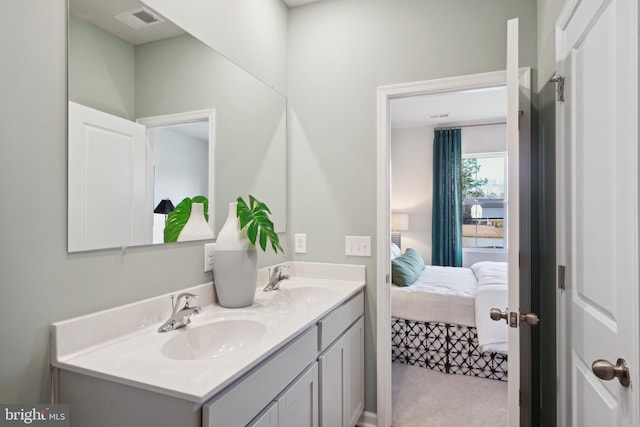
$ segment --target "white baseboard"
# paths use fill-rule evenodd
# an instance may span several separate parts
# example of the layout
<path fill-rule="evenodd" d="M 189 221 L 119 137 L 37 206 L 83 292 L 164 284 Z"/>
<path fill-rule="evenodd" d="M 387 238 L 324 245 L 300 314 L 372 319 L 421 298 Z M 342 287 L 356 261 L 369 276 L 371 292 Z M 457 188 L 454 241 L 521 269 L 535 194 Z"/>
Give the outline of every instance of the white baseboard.
<path fill-rule="evenodd" d="M 363 427 L 376 427 L 377 425 L 377 414 L 375 413 L 364 411 L 361 415 L 359 420 L 356 425 L 356 426 Z"/>

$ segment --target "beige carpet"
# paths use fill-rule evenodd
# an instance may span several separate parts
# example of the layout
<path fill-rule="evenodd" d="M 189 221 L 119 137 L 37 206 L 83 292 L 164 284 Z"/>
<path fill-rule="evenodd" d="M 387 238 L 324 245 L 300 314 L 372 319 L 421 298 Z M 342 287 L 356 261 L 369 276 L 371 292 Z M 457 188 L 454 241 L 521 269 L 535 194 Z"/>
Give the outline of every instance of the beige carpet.
<path fill-rule="evenodd" d="M 455 427 L 459 426 L 470 427 L 501 427 L 507 425 L 507 382 L 460 375 L 450 375 L 424 368 L 397 363 L 392 363 L 392 396 L 393 404 L 392 427 Z"/>

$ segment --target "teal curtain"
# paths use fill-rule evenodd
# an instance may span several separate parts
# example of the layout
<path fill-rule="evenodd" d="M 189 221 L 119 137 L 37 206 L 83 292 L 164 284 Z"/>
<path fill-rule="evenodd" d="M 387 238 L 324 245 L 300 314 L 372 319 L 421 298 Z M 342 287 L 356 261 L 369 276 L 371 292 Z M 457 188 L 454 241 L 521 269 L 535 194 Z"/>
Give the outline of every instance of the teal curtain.
<path fill-rule="evenodd" d="M 460 267 L 462 263 L 462 201 L 461 197 L 462 187 L 461 182 L 462 178 L 461 169 L 461 128 L 439 130 L 435 130 L 433 149 L 433 199 L 432 222 L 432 265 Z"/>

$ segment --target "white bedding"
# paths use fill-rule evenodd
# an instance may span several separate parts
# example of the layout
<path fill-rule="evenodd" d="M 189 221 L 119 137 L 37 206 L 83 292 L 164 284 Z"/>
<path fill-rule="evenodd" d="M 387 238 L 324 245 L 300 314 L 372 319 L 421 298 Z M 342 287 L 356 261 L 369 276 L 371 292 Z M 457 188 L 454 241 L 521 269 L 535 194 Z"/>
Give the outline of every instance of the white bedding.
<path fill-rule="evenodd" d="M 508 347 L 508 326 L 504 320 L 496 321 L 490 319 L 489 313 L 491 308 L 498 308 L 504 311 L 508 303 L 508 272 L 507 263 L 489 262 L 480 262 L 471 267 L 475 273 L 478 280 L 478 286 L 476 294 L 476 323 L 479 345 L 483 351 L 498 352 L 507 353 Z"/>
<path fill-rule="evenodd" d="M 392 317 L 424 322 L 437 322 L 458 324 L 477 328 L 478 342 L 482 351 L 486 351 L 507 353 L 507 341 L 508 327 L 504 321 L 497 322 L 490 319 L 489 310 L 494 307 L 504 310 L 507 305 L 507 263 L 481 262 L 473 265 L 471 269 L 462 267 L 449 267 L 427 266 L 415 283 L 407 287 L 391 286 Z"/>
<path fill-rule="evenodd" d="M 470 268 L 452 267 L 426 266 L 424 271 L 413 285 L 406 287 L 392 286 L 391 292 L 392 308 L 392 317 L 424 322 L 436 322 L 451 323 L 469 326 L 475 326 L 475 296 L 477 285 L 477 278 Z"/>

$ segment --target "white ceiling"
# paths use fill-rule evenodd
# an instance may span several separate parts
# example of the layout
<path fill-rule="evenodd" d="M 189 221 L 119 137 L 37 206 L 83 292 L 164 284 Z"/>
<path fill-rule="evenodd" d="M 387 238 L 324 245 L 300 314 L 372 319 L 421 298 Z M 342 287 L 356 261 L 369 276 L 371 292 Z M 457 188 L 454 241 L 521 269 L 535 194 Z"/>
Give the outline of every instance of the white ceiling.
<path fill-rule="evenodd" d="M 394 99 L 390 101 L 390 125 L 392 129 L 425 126 L 446 126 L 487 122 L 504 121 L 506 117 L 507 104 L 506 87 L 499 87 L 452 93 L 417 96 Z M 447 117 L 430 117 L 445 115 Z"/>
<path fill-rule="evenodd" d="M 139 30 L 134 30 L 114 17 L 119 14 L 144 7 L 151 11 L 157 13 L 138 0 L 69 0 L 69 9 L 70 13 L 134 45 L 146 43 L 183 34 L 183 30 L 168 20 Z M 289 7 L 294 7 L 316 2 L 321 0 L 281 0 Z"/>
<path fill-rule="evenodd" d="M 119 20 L 114 17 L 121 13 L 126 12 L 144 7 L 152 12 L 157 13 L 137 0 L 69 0 L 69 10 L 71 14 L 100 28 L 131 44 L 136 45 L 179 35 L 185 33 L 182 29 L 171 22 L 165 19 L 165 22 L 156 24 L 137 30 L 131 28 Z"/>

